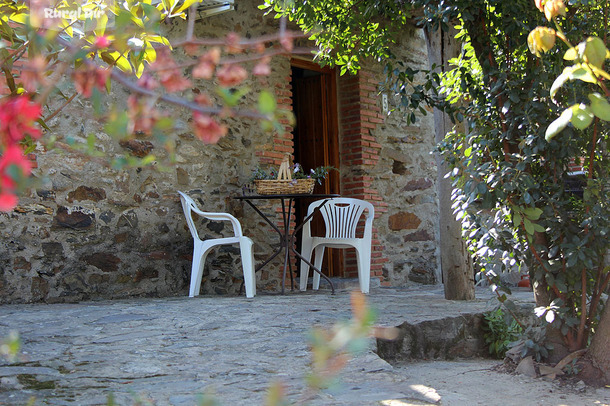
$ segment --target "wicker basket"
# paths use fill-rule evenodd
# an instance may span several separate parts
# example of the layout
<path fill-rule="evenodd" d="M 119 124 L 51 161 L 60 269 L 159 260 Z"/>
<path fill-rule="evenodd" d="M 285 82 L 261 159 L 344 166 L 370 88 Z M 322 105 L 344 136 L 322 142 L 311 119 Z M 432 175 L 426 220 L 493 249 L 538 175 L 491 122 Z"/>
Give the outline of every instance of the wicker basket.
<path fill-rule="evenodd" d="M 277 179 L 271 180 L 255 180 L 254 182 L 256 187 L 257 193 L 261 195 L 284 194 L 312 194 L 315 184 L 315 179 L 292 179 L 291 167 L 290 163 L 291 159 L 290 154 L 285 154 L 278 171 Z"/>
<path fill-rule="evenodd" d="M 315 179 L 293 179 L 291 180 L 255 180 L 254 182 L 256 187 L 257 193 L 262 195 L 281 194 L 308 194 L 312 193 L 315 185 Z"/>

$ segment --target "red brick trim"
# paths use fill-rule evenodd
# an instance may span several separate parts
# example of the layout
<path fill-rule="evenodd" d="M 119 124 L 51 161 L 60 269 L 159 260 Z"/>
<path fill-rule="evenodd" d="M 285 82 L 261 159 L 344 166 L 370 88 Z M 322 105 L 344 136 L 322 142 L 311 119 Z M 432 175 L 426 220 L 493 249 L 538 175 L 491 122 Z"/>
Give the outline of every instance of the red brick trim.
<path fill-rule="evenodd" d="M 375 138 L 374 133 L 378 125 L 385 121 L 378 104 L 377 79 L 371 71 L 361 70 L 359 74 L 355 76 L 339 77 L 339 100 L 341 116 L 340 127 L 342 131 L 341 142 L 342 159 L 341 167 L 346 169 L 342 178 L 342 195 L 370 201 L 375 207 L 377 218 L 382 213 L 387 211 L 387 205 L 374 185 L 375 180 L 372 176 L 367 175 L 380 159 L 381 146 Z M 371 260 L 371 276 L 383 279 L 383 264 L 389 260 L 384 255 L 384 248 L 380 243 L 377 230 L 374 226 L 373 233 L 373 242 Z M 357 277 L 357 266 L 354 253 L 348 251 L 345 262 L 345 276 Z"/>

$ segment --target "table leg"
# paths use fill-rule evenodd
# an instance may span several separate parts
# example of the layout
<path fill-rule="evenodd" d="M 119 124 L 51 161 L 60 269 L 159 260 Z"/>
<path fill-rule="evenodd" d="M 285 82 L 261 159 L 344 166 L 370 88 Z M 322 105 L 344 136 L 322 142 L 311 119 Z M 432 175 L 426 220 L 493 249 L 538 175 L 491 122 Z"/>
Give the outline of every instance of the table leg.
<path fill-rule="evenodd" d="M 322 277 L 330 284 L 331 288 L 331 294 L 335 294 L 334 286 L 330 278 L 325 275 L 309 261 L 306 259 L 299 253 L 293 248 L 291 248 L 292 252 L 300 259 L 304 261 L 307 265 L 308 264 L 313 271 L 319 273 L 321 277 Z"/>
<path fill-rule="evenodd" d="M 293 199 L 289 197 L 288 202 L 288 208 L 286 211 L 285 203 L 284 199 L 281 199 L 282 211 L 284 225 L 283 244 L 285 249 L 284 270 L 283 268 L 282 285 L 281 291 L 284 295 L 286 274 L 288 268 L 290 272 L 291 287 L 291 291 L 295 290 L 294 289 L 294 281 L 290 259 L 290 251 L 293 250 L 292 245 L 293 241 L 293 237 L 290 232 L 290 224 L 291 212 L 293 203 Z"/>
<path fill-rule="evenodd" d="M 285 245 L 284 237 L 280 229 L 260 210 L 254 204 L 247 200 L 245 201 L 277 232 L 280 239 L 280 247 L 268 258 L 260 265 L 256 267 L 255 272 L 257 272 L 261 269 L 277 256 L 281 252 Z"/>

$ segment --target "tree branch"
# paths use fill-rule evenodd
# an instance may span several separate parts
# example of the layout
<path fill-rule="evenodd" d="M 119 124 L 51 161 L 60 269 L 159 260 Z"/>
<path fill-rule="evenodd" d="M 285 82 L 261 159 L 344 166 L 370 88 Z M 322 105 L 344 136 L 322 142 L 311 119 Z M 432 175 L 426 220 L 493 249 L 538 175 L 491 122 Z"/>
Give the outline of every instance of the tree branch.
<path fill-rule="evenodd" d="M 204 106 L 179 97 L 170 95 L 163 93 L 163 94 L 147 89 L 145 89 L 128 79 L 116 69 L 113 69 L 111 76 L 112 78 L 130 90 L 141 95 L 155 98 L 164 102 L 189 109 L 195 111 L 206 114 L 211 114 L 218 115 L 227 111 L 227 108 L 215 106 Z M 246 118 L 268 120 L 272 117 L 262 114 L 252 110 L 247 110 L 229 109 L 233 116 L 246 117 Z"/>

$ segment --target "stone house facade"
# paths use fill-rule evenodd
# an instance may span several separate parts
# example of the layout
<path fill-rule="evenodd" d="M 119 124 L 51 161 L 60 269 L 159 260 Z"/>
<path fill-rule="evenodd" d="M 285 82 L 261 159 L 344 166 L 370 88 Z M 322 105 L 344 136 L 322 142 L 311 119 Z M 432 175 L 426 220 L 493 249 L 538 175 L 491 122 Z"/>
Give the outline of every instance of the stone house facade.
<path fill-rule="evenodd" d="M 279 243 L 265 222 L 245 204 L 234 199 L 257 166 L 278 165 L 286 152 L 294 155 L 296 160 L 312 156 L 311 144 L 323 161 L 328 158 L 330 147 L 331 163 L 340 170 L 331 181 L 333 190 L 344 196 L 370 200 L 376 207 L 371 275 L 385 286 L 440 283 L 437 180 L 434 156 L 434 132 L 432 115 L 421 116 L 415 125 L 408 125 L 399 112 L 387 115 L 379 85 L 384 80 L 380 65 L 369 63 L 357 76 L 340 75 L 333 69 L 321 68 L 302 57 L 274 57 L 271 75 L 264 80 L 248 79 L 253 92 L 245 97 L 246 104 L 256 102 L 256 89 L 274 89 L 279 107 L 295 112 L 296 126 L 286 120 L 284 131 L 265 133 L 255 121 L 227 117 L 229 133 L 216 145 L 204 145 L 188 128 L 189 112 L 164 107 L 182 126 L 167 136 L 174 142 L 175 164 L 166 165 L 168 152 L 152 139 L 138 139 L 119 144 L 105 133 L 102 125 L 93 117 L 89 101 L 77 99 L 49 122 L 47 136 L 55 136 L 59 147 L 69 139 L 83 142 L 90 133 L 96 135 L 97 147 L 109 157 L 126 151 L 134 155 L 154 152 L 160 160 L 156 165 L 115 171 L 106 161 L 59 148 L 46 151 L 40 146 L 32 156 L 36 166 L 37 185 L 25 193 L 15 211 L 0 214 L 0 303 L 35 302 L 59 302 L 140 296 L 179 296 L 188 294 L 192 244 L 176 191 L 181 190 L 195 198 L 204 210 L 230 212 L 240 220 L 245 234 L 254 240 L 255 259 L 261 263 Z M 235 10 L 198 21 L 195 33 L 201 37 L 217 37 L 233 31 L 248 39 L 277 31 L 277 21 L 263 15 L 255 2 L 235 0 Z M 208 255 L 201 294 L 236 294 L 242 281 L 238 246 L 221 248 Z M 396 51 L 407 65 L 417 68 L 428 67 L 424 34 L 414 28 L 403 33 Z M 279 291 L 282 276 L 279 257 L 256 274 L 258 291 Z M 349 254 L 335 256 L 332 277 L 356 278 L 355 259 Z M 227 235 L 231 231 L 222 223 L 200 221 L 204 236 L 213 238 Z M 108 106 L 124 103 L 129 93 L 115 85 L 108 101 Z M 176 20 L 168 28 L 170 38 L 183 36 L 187 24 Z M 272 215 L 278 208 L 269 202 L 261 208 Z M 321 99 L 325 112 L 314 112 Z M 321 113 L 324 120 L 309 121 Z M 207 84 L 194 82 L 204 90 Z M 322 141 L 315 135 L 324 132 Z M 386 100 L 392 109 L 392 97 Z"/>

